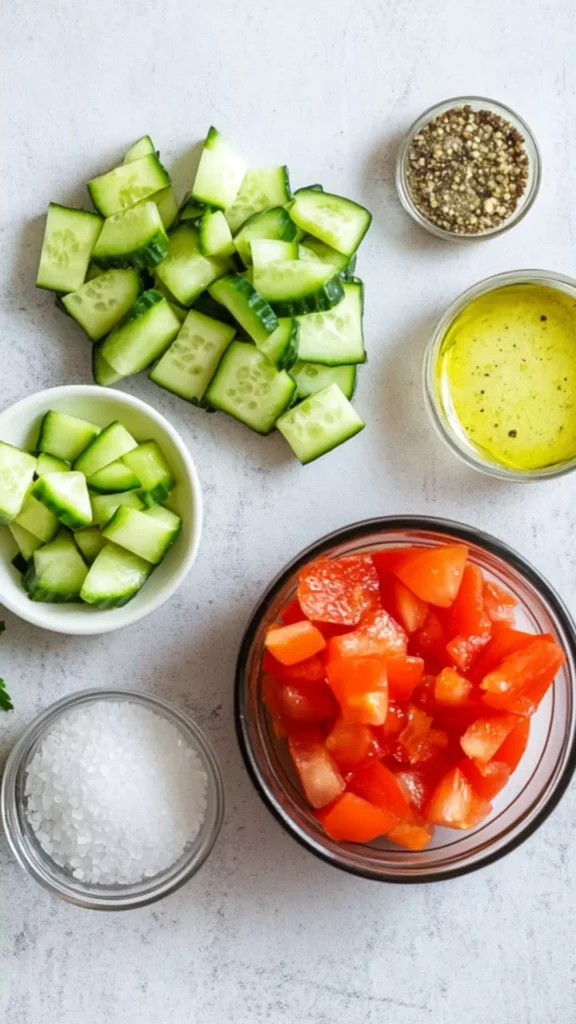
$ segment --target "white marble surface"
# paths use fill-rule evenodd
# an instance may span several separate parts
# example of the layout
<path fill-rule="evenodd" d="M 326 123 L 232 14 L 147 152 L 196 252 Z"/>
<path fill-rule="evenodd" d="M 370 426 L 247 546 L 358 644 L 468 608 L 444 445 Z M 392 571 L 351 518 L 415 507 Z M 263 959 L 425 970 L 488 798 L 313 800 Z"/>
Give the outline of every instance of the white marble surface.
<path fill-rule="evenodd" d="M 281 437 L 262 439 L 223 417 L 203 415 L 139 378 L 125 386 L 164 412 L 191 446 L 204 486 L 207 526 L 197 566 L 180 593 L 153 618 L 123 632 L 100 638 L 68 638 L 29 627 L 8 614 L 0 661 L 18 710 L 0 721 L 1 755 L 37 710 L 76 688 L 113 682 L 162 694 L 195 714 L 214 742 L 223 767 L 228 798 L 227 821 L 209 864 L 185 889 L 152 908 L 122 915 L 89 914 L 52 900 L 19 872 L 0 836 L 0 1019 L 8 1024 L 189 1024 L 233 1021 L 237 1024 L 461 1024 L 572 1024 L 575 1012 L 574 917 L 576 909 L 575 796 L 573 789 L 535 837 L 506 859 L 473 876 L 432 886 L 392 887 L 348 877 L 316 861 L 283 833 L 251 789 L 236 746 L 232 718 L 232 675 L 236 651 L 250 608 L 262 587 L 296 551 L 325 532 L 370 515 L 407 512 L 447 515 L 487 528 L 533 559 L 575 608 L 575 478 L 528 487 L 505 486 L 461 468 L 431 434 L 421 399 L 420 364 L 424 340 L 441 311 L 461 290 L 488 274 L 528 265 L 574 272 L 576 170 L 574 20 L 571 0 L 511 0 L 506 5 L 477 0 L 361 0 L 291 0 L 289 4 L 170 0 L 5 0 L 0 38 L 2 303 L 0 318 L 0 407 L 48 385 L 90 381 L 90 351 L 80 333 L 33 284 L 46 202 L 85 202 L 82 182 L 113 164 L 136 136 L 150 131 L 181 188 L 191 180 L 195 144 L 211 122 L 241 141 L 254 164 L 289 163 L 294 185 L 318 180 L 369 205 L 376 217 L 358 267 L 367 284 L 366 332 L 371 364 L 361 375 L 357 403 L 369 426 L 357 440 L 306 470 L 289 457 Z M 545 184 L 527 221 L 497 240 L 451 248 L 422 233 L 404 216 L 395 197 L 392 168 L 396 142 L 411 120 L 431 102 L 461 93 L 491 94 L 521 111 L 542 145 Z"/>

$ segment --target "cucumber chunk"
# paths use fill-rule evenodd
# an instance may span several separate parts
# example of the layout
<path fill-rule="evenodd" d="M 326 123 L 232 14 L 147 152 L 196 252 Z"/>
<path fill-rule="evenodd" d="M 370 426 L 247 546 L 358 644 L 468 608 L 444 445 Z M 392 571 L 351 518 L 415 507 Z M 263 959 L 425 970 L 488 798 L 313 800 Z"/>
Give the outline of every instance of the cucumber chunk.
<path fill-rule="evenodd" d="M 299 328 L 299 358 L 304 362 L 319 363 L 334 366 L 364 363 L 366 358 L 363 339 L 362 324 L 362 287 L 356 283 L 343 283 L 344 299 L 331 310 L 298 318 Z"/>
<path fill-rule="evenodd" d="M 123 461 L 139 480 L 140 484 L 138 494 L 145 506 L 151 507 L 165 500 L 175 485 L 174 477 L 159 447 L 155 441 L 151 440 L 140 444 L 123 456 Z"/>
<path fill-rule="evenodd" d="M 206 399 L 213 407 L 228 413 L 260 434 L 267 434 L 272 430 L 278 417 L 290 404 L 296 385 L 287 372 L 274 369 L 266 357 L 251 343 L 233 341 L 228 348 L 206 393 Z"/>
<path fill-rule="evenodd" d="M 324 242 L 311 236 L 305 236 L 300 247 L 300 258 L 314 258 L 324 263 L 333 265 L 337 270 L 342 271 L 350 267 L 351 260 L 348 256 L 341 253 Z"/>
<path fill-rule="evenodd" d="M 153 289 L 140 295 L 125 319 L 117 325 L 102 343 L 102 355 L 111 368 L 123 377 L 143 371 L 166 350 L 180 330 L 180 322 L 165 298 Z"/>
<path fill-rule="evenodd" d="M 20 554 L 27 564 L 35 550 L 42 545 L 42 540 L 24 528 L 20 526 L 14 521 L 7 526 L 10 532 L 19 549 Z M 23 569 L 26 571 L 27 566 Z"/>
<path fill-rule="evenodd" d="M 106 543 L 99 528 L 95 526 L 91 526 L 74 532 L 74 539 L 84 560 L 88 565 L 92 564 Z"/>
<path fill-rule="evenodd" d="M 181 520 L 176 515 L 177 525 L 170 525 L 156 517 L 150 517 L 137 510 L 125 506 L 117 509 L 114 515 L 102 530 L 102 536 L 154 565 L 160 564 L 169 548 L 175 541 L 181 526 Z"/>
<path fill-rule="evenodd" d="M 92 254 L 93 262 L 105 268 L 121 268 L 128 267 L 141 268 L 154 267 L 163 260 L 168 250 L 168 239 L 157 205 L 152 201 L 144 201 L 125 211 L 112 215 L 106 219 L 100 236 Z"/>
<path fill-rule="evenodd" d="M 62 524 L 73 529 L 86 526 L 92 524 L 92 513 L 89 494 L 84 474 L 80 472 L 69 471 L 64 473 L 50 473 L 38 479 L 33 486 L 32 495 L 45 505 Z"/>
<path fill-rule="evenodd" d="M 108 541 L 99 553 L 88 571 L 80 595 L 82 600 L 101 609 L 120 607 L 126 604 L 141 588 L 152 571 L 153 566 L 141 558 Z"/>
<path fill-rule="evenodd" d="M 234 241 L 224 214 L 221 210 L 206 210 L 198 223 L 199 237 L 199 247 L 204 256 L 230 256 L 236 252 Z"/>
<path fill-rule="evenodd" d="M 181 224 L 171 232 L 166 257 L 157 267 L 156 274 L 179 303 L 187 307 L 214 281 L 230 271 L 232 264 L 227 257 L 206 257 L 200 250 L 198 229 L 189 224 Z"/>
<path fill-rule="evenodd" d="M 65 472 L 70 470 L 70 466 L 67 462 L 49 454 L 43 453 L 38 454 L 35 477 L 39 477 L 51 472 Z"/>
<path fill-rule="evenodd" d="M 278 419 L 276 424 L 277 428 L 283 435 L 302 464 L 306 464 L 316 459 L 349 439 L 362 430 L 365 425 L 336 383 L 332 384 L 313 395 L 291 409 Z"/>
<path fill-rule="evenodd" d="M 137 272 L 131 269 L 116 269 L 104 273 L 95 279 L 85 283 L 76 291 L 65 296 L 62 301 L 67 311 L 79 324 L 92 341 L 98 340 L 108 333 L 130 309 L 141 290 L 140 278 Z"/>
<path fill-rule="evenodd" d="M 87 186 L 94 204 L 99 212 L 108 217 L 118 212 L 125 210 L 169 185 L 170 181 L 169 175 L 154 153 L 121 165 L 105 174 L 92 179 Z"/>
<path fill-rule="evenodd" d="M 146 515 L 159 520 L 171 528 L 177 531 L 181 528 L 181 520 L 179 516 L 162 505 L 158 505 L 148 509 L 143 513 Z"/>
<path fill-rule="evenodd" d="M 247 170 L 233 204 L 226 211 L 225 215 L 231 231 L 235 235 L 244 222 L 256 213 L 263 212 L 275 207 L 282 207 L 291 200 L 288 172 L 286 165 L 277 167 Z"/>
<path fill-rule="evenodd" d="M 199 220 L 205 211 L 206 207 L 200 203 L 188 196 L 181 205 L 179 212 L 178 219 L 182 222 L 191 221 L 195 222 Z"/>
<path fill-rule="evenodd" d="M 194 200 L 225 210 L 231 205 L 237 194 L 247 169 L 247 163 L 224 140 L 220 134 L 214 127 L 210 127 L 203 149 L 191 194 Z"/>
<path fill-rule="evenodd" d="M 344 255 L 351 256 L 356 250 L 369 228 L 372 218 L 368 210 L 353 201 L 325 192 L 307 188 L 298 191 L 288 208 L 290 216 L 299 227 Z"/>
<path fill-rule="evenodd" d="M 37 459 L 33 456 L 0 440 L 0 525 L 8 525 L 20 511 L 33 480 Z"/>
<path fill-rule="evenodd" d="M 110 365 L 102 354 L 101 348 L 102 342 L 98 345 L 95 345 L 92 350 L 92 372 L 95 383 L 101 386 L 110 386 L 122 379 L 122 374 L 117 373 Z"/>
<path fill-rule="evenodd" d="M 120 422 L 114 421 L 105 428 L 101 432 L 83 451 L 74 464 L 74 470 L 83 473 L 88 479 L 105 467 L 118 460 L 125 454 L 138 445 L 132 436 Z"/>
<path fill-rule="evenodd" d="M 88 487 L 93 491 L 103 494 L 116 493 L 135 489 L 140 486 L 140 480 L 136 475 L 122 460 L 118 459 L 98 471 L 87 479 Z"/>
<path fill-rule="evenodd" d="M 264 266 L 254 266 L 254 286 L 257 292 L 270 302 L 278 316 L 292 316 L 319 312 L 330 309 L 342 300 L 344 294 L 341 279 L 332 266 L 315 261 L 297 260 L 280 260 Z"/>
<path fill-rule="evenodd" d="M 95 279 L 105 273 L 105 269 L 100 267 L 96 263 L 90 262 L 85 278 L 85 283 Z"/>
<path fill-rule="evenodd" d="M 83 584 L 88 572 L 87 567 L 75 544 L 71 534 L 62 530 L 52 542 L 37 549 L 33 554 L 32 562 L 23 579 L 24 586 L 32 600 L 40 602 L 58 603 L 78 601 Z"/>
<path fill-rule="evenodd" d="M 125 505 L 140 510 L 145 508 L 144 504 L 141 500 L 136 490 L 104 495 L 96 494 L 91 495 L 92 516 L 94 524 L 99 525 L 107 522 L 119 507 Z"/>
<path fill-rule="evenodd" d="M 296 241 L 289 242 L 275 239 L 253 239 L 250 244 L 253 267 L 264 267 L 271 263 L 281 260 L 297 260 L 299 257 L 299 247 Z"/>
<path fill-rule="evenodd" d="M 163 226 L 166 231 L 173 226 L 177 219 L 178 215 L 178 206 L 172 186 L 170 185 L 151 195 L 147 201 L 151 201 L 156 205 L 162 221 Z"/>
<path fill-rule="evenodd" d="M 296 226 L 287 212 L 283 207 L 277 207 L 253 215 L 248 219 L 234 238 L 236 249 L 246 267 L 252 264 L 251 243 L 254 239 L 265 239 L 291 241 L 296 240 L 297 230 Z"/>
<path fill-rule="evenodd" d="M 264 342 L 257 344 L 259 349 L 276 369 L 282 370 L 291 368 L 298 358 L 298 347 L 299 329 L 297 321 L 293 318 L 280 318 L 276 329 Z"/>
<path fill-rule="evenodd" d="M 216 370 L 222 356 L 235 334 L 233 327 L 203 315 L 195 310 L 190 310 L 178 336 L 149 374 L 151 381 L 189 401 L 197 403 L 201 400 Z"/>
<path fill-rule="evenodd" d="M 212 284 L 208 290 L 211 297 L 226 308 L 249 336 L 258 344 L 263 343 L 276 329 L 278 325 L 278 319 L 273 309 L 257 292 L 250 283 L 242 275 L 231 275 L 221 278 Z"/>
<path fill-rule="evenodd" d="M 289 370 L 296 383 L 298 399 L 305 398 L 322 390 L 333 383 L 337 384 L 347 399 L 351 400 L 355 390 L 357 374 L 357 365 L 345 365 L 330 367 L 319 364 L 299 361 Z"/>
<path fill-rule="evenodd" d="M 97 214 L 85 211 L 68 208 L 54 203 L 49 203 L 47 218 L 38 274 L 36 283 L 38 287 L 62 293 L 74 292 L 83 284 L 92 252 L 102 228 L 103 221 Z"/>
<path fill-rule="evenodd" d="M 138 140 L 130 147 L 125 156 L 123 162 L 125 164 L 132 162 L 146 156 L 151 155 L 156 153 L 156 149 L 149 135 L 145 135 Z"/>
<path fill-rule="evenodd" d="M 100 432 L 99 427 L 87 421 L 52 410 L 42 418 L 36 449 L 40 452 L 48 454 L 69 463 L 73 463 Z"/>
<path fill-rule="evenodd" d="M 40 543 L 47 543 L 54 539 L 59 529 L 60 524 L 55 515 L 40 501 L 30 493 L 26 498 L 20 511 L 13 521 L 13 525 L 20 527 L 39 539 Z"/>

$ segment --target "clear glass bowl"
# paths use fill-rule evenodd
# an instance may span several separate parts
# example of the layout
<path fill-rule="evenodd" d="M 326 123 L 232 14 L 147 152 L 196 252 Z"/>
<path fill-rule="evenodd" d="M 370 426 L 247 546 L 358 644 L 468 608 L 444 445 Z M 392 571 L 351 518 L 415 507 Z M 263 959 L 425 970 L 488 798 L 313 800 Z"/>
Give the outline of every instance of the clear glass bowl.
<path fill-rule="evenodd" d="M 270 585 L 255 610 L 245 634 L 238 659 L 235 698 L 236 727 L 242 754 L 255 787 L 282 826 L 306 848 L 332 865 L 367 878 L 390 882 L 428 882 L 459 876 L 488 864 L 514 849 L 540 826 L 565 792 L 576 767 L 576 712 L 574 694 L 576 666 L 576 628 L 563 602 L 540 574 L 524 559 L 494 537 L 457 523 L 434 518 L 409 516 L 383 518 L 358 523 L 323 538 L 295 558 Z M 266 630 L 275 621 L 282 606 L 295 595 L 299 568 L 319 556 L 334 557 L 405 545 L 433 546 L 438 543 L 461 542 L 469 546 L 471 560 L 513 593 L 518 603 L 520 629 L 553 633 L 566 652 L 568 658 L 533 719 L 529 746 L 509 785 L 495 798 L 492 815 L 473 830 L 462 832 L 438 828 L 430 846 L 419 852 L 409 852 L 382 839 L 367 845 L 332 841 L 321 829 L 301 793 L 284 742 L 275 739 L 261 695 L 260 664 Z"/>
<path fill-rule="evenodd" d="M 423 383 L 426 406 L 436 431 L 452 452 L 462 458 L 467 465 L 494 477 L 509 481 L 524 482 L 554 478 L 567 474 L 576 468 L 576 456 L 572 459 L 531 470 L 517 470 L 503 465 L 491 459 L 488 453 L 484 454 L 472 444 L 450 406 L 449 395 L 444 393 L 436 372 L 437 362 L 446 333 L 454 320 L 476 298 L 491 291 L 518 284 L 539 284 L 560 290 L 576 299 L 576 280 L 555 272 L 528 269 L 502 273 L 480 281 L 462 294 L 448 307 L 436 326 L 425 350 L 423 368 Z"/>
<path fill-rule="evenodd" d="M 496 101 L 483 97 L 465 96 L 448 99 L 429 108 L 411 125 L 399 148 L 397 156 L 395 177 L 398 194 L 403 207 L 418 224 L 437 237 L 451 241 L 467 241 L 482 240 L 494 237 L 508 230 L 520 221 L 527 213 L 535 201 L 541 183 L 541 156 L 535 137 L 525 121 L 509 107 Z M 508 121 L 524 138 L 526 152 L 529 164 L 526 188 L 514 213 L 498 226 L 476 234 L 460 234 L 443 229 L 425 217 L 414 202 L 407 178 L 409 151 L 414 138 L 426 124 L 452 108 L 467 105 L 475 111 L 488 110 Z"/>
<path fill-rule="evenodd" d="M 12 851 L 20 866 L 47 890 L 69 902 L 88 909 L 113 910 L 131 909 L 157 901 L 180 887 L 196 873 L 209 855 L 220 831 L 224 810 L 224 796 L 221 772 L 213 750 L 197 725 L 184 715 L 159 698 L 128 690 L 94 689 L 77 692 L 54 703 L 33 721 L 12 749 L 4 773 L 0 798 L 0 807 L 5 833 Z M 157 876 L 127 886 L 88 884 L 78 881 L 70 872 L 53 862 L 39 844 L 26 816 L 25 779 L 26 768 L 43 738 L 55 723 L 72 709 L 101 700 L 136 703 L 154 712 L 173 724 L 197 753 L 208 778 L 206 815 L 198 835 L 174 865 Z"/>

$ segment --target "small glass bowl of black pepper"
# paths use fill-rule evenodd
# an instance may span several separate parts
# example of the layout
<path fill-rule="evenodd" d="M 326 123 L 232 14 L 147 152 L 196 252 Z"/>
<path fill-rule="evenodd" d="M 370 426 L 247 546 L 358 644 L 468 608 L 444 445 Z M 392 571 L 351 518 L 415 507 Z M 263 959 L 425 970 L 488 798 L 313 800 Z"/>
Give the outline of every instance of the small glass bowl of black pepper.
<path fill-rule="evenodd" d="M 525 121 L 507 106 L 485 97 L 457 97 L 442 102 L 428 109 L 412 124 L 399 148 L 396 166 L 396 186 L 403 207 L 418 224 L 439 238 L 457 241 L 469 241 L 489 238 L 508 230 L 523 218 L 534 203 L 541 182 L 541 159 L 536 139 Z"/>

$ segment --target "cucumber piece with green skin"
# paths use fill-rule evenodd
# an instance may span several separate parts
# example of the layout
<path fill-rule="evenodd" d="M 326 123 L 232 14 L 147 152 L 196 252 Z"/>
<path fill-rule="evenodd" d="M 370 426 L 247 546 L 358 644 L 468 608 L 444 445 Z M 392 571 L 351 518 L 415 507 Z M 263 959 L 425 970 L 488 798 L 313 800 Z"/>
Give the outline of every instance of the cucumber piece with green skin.
<path fill-rule="evenodd" d="M 181 518 L 175 517 L 178 521 L 176 526 L 169 525 L 159 518 L 148 516 L 137 510 L 124 506 L 117 509 L 114 515 L 102 530 L 102 536 L 154 565 L 159 564 L 176 539 L 181 526 Z"/>
<path fill-rule="evenodd" d="M 251 343 L 233 341 L 226 351 L 206 393 L 206 399 L 213 407 L 226 412 L 258 433 L 267 434 L 273 430 L 276 420 L 289 405 L 293 397 L 296 385 L 287 372 L 274 369 L 266 357 Z"/>
<path fill-rule="evenodd" d="M 67 531 L 61 531 L 52 542 L 39 548 L 34 552 L 31 563 L 23 579 L 23 584 L 31 600 L 52 603 L 74 602 L 79 600 L 81 591 L 88 569 L 74 542 L 72 535 Z"/>
<path fill-rule="evenodd" d="M 95 526 L 91 526 L 74 532 L 74 539 L 81 554 L 86 564 L 90 566 L 94 561 L 106 543 L 99 528 Z"/>
<path fill-rule="evenodd" d="M 363 363 L 366 359 L 362 327 L 362 287 L 356 283 L 342 283 L 344 297 L 340 303 L 331 310 L 298 318 L 299 328 L 299 357 L 303 362 L 320 363 L 329 366 L 337 366 Z"/>
<path fill-rule="evenodd" d="M 74 464 L 73 469 L 84 474 L 86 478 L 90 478 L 110 464 L 120 459 L 124 454 L 137 447 L 137 442 L 119 421 L 114 421 L 105 428 L 100 433 L 85 449 L 80 455 Z"/>
<path fill-rule="evenodd" d="M 33 480 L 37 459 L 32 455 L 4 442 L 0 441 L 0 525 L 7 525 L 17 516 L 23 504 Z"/>
<path fill-rule="evenodd" d="M 342 283 L 338 273 L 334 273 L 334 267 L 312 260 L 280 260 L 265 266 L 254 267 L 254 286 L 257 292 L 270 303 L 278 316 L 300 316 L 327 310 L 338 304 L 344 296 Z"/>
<path fill-rule="evenodd" d="M 179 516 L 162 505 L 158 505 L 148 509 L 143 513 L 146 515 L 159 520 L 172 529 L 178 531 L 181 527 L 181 520 Z"/>
<path fill-rule="evenodd" d="M 96 341 L 108 334 L 130 309 L 141 290 L 141 281 L 138 273 L 132 269 L 116 269 L 105 272 L 95 279 L 85 283 L 76 291 L 65 296 L 62 300 L 67 312 L 76 320 L 91 340 Z"/>
<path fill-rule="evenodd" d="M 337 384 L 347 399 L 351 400 L 355 391 L 357 375 L 357 365 L 344 365 L 331 367 L 322 365 L 318 363 L 311 363 L 298 361 L 289 370 L 296 383 L 298 400 L 317 393 L 333 383 Z"/>
<path fill-rule="evenodd" d="M 299 257 L 299 248 L 298 243 L 294 241 L 290 242 L 274 239 L 253 239 L 250 244 L 253 267 L 262 267 L 274 262 L 281 260 L 297 260 Z"/>
<path fill-rule="evenodd" d="M 214 127 L 210 127 L 203 148 L 191 195 L 197 201 L 224 210 L 231 206 L 239 190 L 247 169 L 247 162 L 233 150 Z"/>
<path fill-rule="evenodd" d="M 117 373 L 110 365 L 104 357 L 101 350 L 102 342 L 92 348 L 92 374 L 95 383 L 101 386 L 106 387 L 113 385 L 122 379 L 122 374 Z"/>
<path fill-rule="evenodd" d="M 50 473 L 38 479 L 33 486 L 31 495 L 44 504 L 49 511 L 64 525 L 74 529 L 90 525 L 92 521 L 92 513 L 86 479 L 83 473 L 72 471 L 62 473 Z"/>
<path fill-rule="evenodd" d="M 44 453 L 40 453 L 37 458 L 37 462 L 35 476 L 39 477 L 51 472 L 63 472 L 70 471 L 70 465 L 65 461 L 52 455 Z"/>
<path fill-rule="evenodd" d="M 87 484 L 91 491 L 102 494 L 116 493 L 135 489 L 140 486 L 140 480 L 136 475 L 122 460 L 118 459 L 87 478 Z"/>
<path fill-rule="evenodd" d="M 199 203 L 188 195 L 184 200 L 181 205 L 178 216 L 178 220 L 182 222 L 191 221 L 196 222 L 201 218 L 206 208 L 204 204 Z"/>
<path fill-rule="evenodd" d="M 156 153 L 156 149 L 149 135 L 145 135 L 130 147 L 125 156 L 123 162 L 125 164 L 132 162 L 146 156 L 151 155 Z"/>
<path fill-rule="evenodd" d="M 30 493 L 26 498 L 20 511 L 13 521 L 13 525 L 20 527 L 39 539 L 40 543 L 47 543 L 54 539 L 59 530 L 60 524 L 58 518 L 40 501 Z"/>
<path fill-rule="evenodd" d="M 141 295 L 123 321 L 115 327 L 102 343 L 102 355 L 111 368 L 123 377 L 140 372 L 157 360 L 169 346 L 180 330 L 180 322 L 166 299 L 155 290 L 149 290 Z"/>
<path fill-rule="evenodd" d="M 351 261 L 349 257 L 339 252 L 324 242 L 311 236 L 305 236 L 300 247 L 305 252 L 304 256 L 300 255 L 300 258 L 315 258 L 324 263 L 334 266 L 337 270 L 342 271 L 349 268 Z"/>
<path fill-rule="evenodd" d="M 233 237 L 225 217 L 223 211 L 208 209 L 202 216 L 198 224 L 199 238 L 199 247 L 204 256 L 232 256 L 236 251 Z"/>
<path fill-rule="evenodd" d="M 151 440 L 141 444 L 123 456 L 123 461 L 140 481 L 138 495 L 146 507 L 151 507 L 165 500 L 175 485 L 173 474 L 158 445 L 155 441 Z"/>
<path fill-rule="evenodd" d="M 145 507 L 136 490 L 105 495 L 95 494 L 91 495 L 91 500 L 92 516 L 94 524 L 99 525 L 106 523 L 116 511 L 118 507 L 125 505 L 140 510 L 144 509 Z"/>
<path fill-rule="evenodd" d="M 278 317 L 272 308 L 242 275 L 229 275 L 218 280 L 211 285 L 208 290 L 211 297 L 226 308 L 249 336 L 258 344 L 262 344 L 276 329 L 278 325 Z"/>
<path fill-rule="evenodd" d="M 277 420 L 276 427 L 285 438 L 302 464 L 311 462 L 348 440 L 363 429 L 365 425 L 336 383 L 332 383 L 321 391 L 314 394 L 292 408 Z"/>
<path fill-rule="evenodd" d="M 156 275 L 165 285 L 178 302 L 188 307 L 214 280 L 230 272 L 232 265 L 228 257 L 207 257 L 201 253 L 198 228 L 188 223 L 178 225 L 170 234 L 168 248 L 165 259 L 156 268 Z"/>
<path fill-rule="evenodd" d="M 160 263 L 167 254 L 169 242 L 158 208 L 153 201 L 147 200 L 136 205 L 125 211 L 112 215 L 106 219 L 100 236 L 92 254 L 93 261 L 104 268 L 142 268 L 153 267 Z"/>
<path fill-rule="evenodd" d="M 69 208 L 50 202 L 48 212 L 36 284 L 39 287 L 61 293 L 68 293 L 76 290 L 83 284 L 93 250 L 102 229 L 103 221 L 99 214 Z"/>
<path fill-rule="evenodd" d="M 266 211 L 254 214 L 244 223 L 239 232 L 235 235 L 234 240 L 237 251 L 245 266 L 250 267 L 252 262 L 251 249 L 251 242 L 255 239 L 266 239 L 288 241 L 296 240 L 297 228 L 287 211 L 282 207 L 276 207 Z"/>
<path fill-rule="evenodd" d="M 35 450 L 51 455 L 68 463 L 74 462 L 78 457 L 100 432 L 100 427 L 87 421 L 53 410 L 49 410 L 42 419 L 39 435 Z"/>
<path fill-rule="evenodd" d="M 266 357 L 273 367 L 279 370 L 289 370 L 298 359 L 298 347 L 299 329 L 297 321 L 293 318 L 280 318 L 277 329 L 262 343 L 257 346 Z"/>
<path fill-rule="evenodd" d="M 288 208 L 290 216 L 301 229 L 345 255 L 352 256 L 357 249 L 369 228 L 372 218 L 368 210 L 352 201 L 342 197 L 308 188 L 298 191 Z"/>
<path fill-rule="evenodd" d="M 154 193 L 144 202 L 149 201 L 153 202 L 157 207 L 163 226 L 166 231 L 173 226 L 177 219 L 178 215 L 178 207 L 172 186 L 171 185 Z"/>
<path fill-rule="evenodd" d="M 225 216 L 231 230 L 232 234 L 236 234 L 241 226 L 255 213 L 264 212 L 275 207 L 282 207 L 292 199 L 287 166 L 247 170 L 233 204 L 226 211 Z"/>
<path fill-rule="evenodd" d="M 108 541 L 99 553 L 88 571 L 80 596 L 83 601 L 101 609 L 121 607 L 131 600 L 144 584 L 152 571 L 153 566 L 138 556 L 109 542 Z"/>
<path fill-rule="evenodd" d="M 172 344 L 149 374 L 150 379 L 162 387 L 178 395 L 188 401 L 196 403 L 202 399 L 224 352 L 235 335 L 235 328 L 204 315 L 192 309 L 188 314 L 180 332 Z"/>
<path fill-rule="evenodd" d="M 88 182 L 87 186 L 94 204 L 99 212 L 107 217 L 125 210 L 171 184 L 170 177 L 154 152 L 153 153 L 122 165 L 103 175 L 97 177 Z"/>
<path fill-rule="evenodd" d="M 14 521 L 7 526 L 10 532 L 19 549 L 20 554 L 27 564 L 35 550 L 43 544 L 42 540 L 24 528 L 20 526 Z M 28 568 L 26 564 L 24 571 Z"/>

